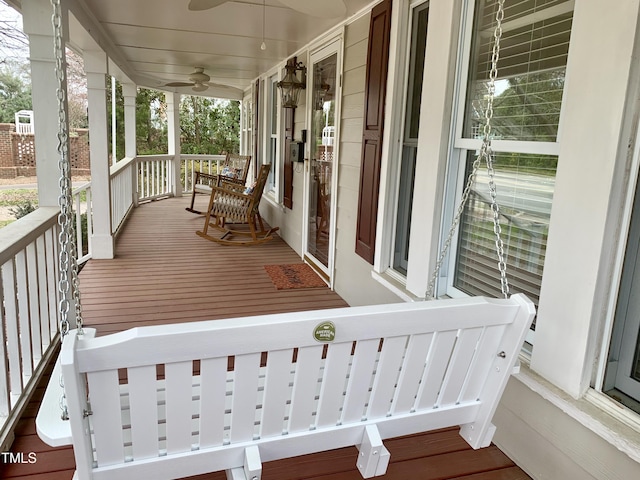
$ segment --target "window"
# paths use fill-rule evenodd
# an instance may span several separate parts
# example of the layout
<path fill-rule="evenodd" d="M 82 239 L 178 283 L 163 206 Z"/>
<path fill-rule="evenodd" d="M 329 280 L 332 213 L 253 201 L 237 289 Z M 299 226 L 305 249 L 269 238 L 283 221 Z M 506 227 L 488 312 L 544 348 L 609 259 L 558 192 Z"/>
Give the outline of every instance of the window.
<path fill-rule="evenodd" d="M 626 249 L 615 317 L 603 389 L 605 393 L 634 411 L 640 414 L 640 262 L 640 191 L 637 185 Z"/>
<path fill-rule="evenodd" d="M 280 181 L 278 156 L 279 150 L 279 120 L 280 118 L 278 106 L 278 91 L 277 84 L 278 80 L 277 75 L 270 76 L 265 84 L 267 89 L 266 96 L 268 117 L 266 126 L 267 130 L 266 141 L 266 163 L 271 163 L 271 170 L 265 186 L 265 192 L 273 196 L 279 202 L 279 185 Z"/>
<path fill-rule="evenodd" d="M 495 155 L 496 184 L 508 276 L 512 292 L 524 292 L 537 304 L 544 264 L 548 228 L 554 189 L 558 148 L 557 139 L 572 18 L 573 2 L 568 0 L 523 0 L 506 4 L 496 84 L 492 130 L 492 145 Z M 497 6 L 496 0 L 476 0 L 474 10 L 467 13 L 471 41 L 461 43 L 469 46 L 469 59 L 463 77 L 467 81 L 459 106 L 452 160 L 455 164 L 448 182 L 458 193 L 457 203 L 481 143 Z M 486 167 L 481 166 L 461 219 L 456 248 L 450 264 L 447 285 L 440 285 L 438 293 L 500 296 L 500 281 L 496 266 L 495 241 Z"/>
<path fill-rule="evenodd" d="M 405 276 L 407 275 L 411 218 L 418 140 L 420 113 L 420 105 L 422 90 L 427 32 L 429 4 L 427 2 L 413 9 L 412 14 L 411 41 L 409 57 L 409 71 L 407 77 L 407 85 L 405 99 L 405 116 L 401 142 L 402 148 L 399 161 L 398 190 L 392 269 Z"/>
<path fill-rule="evenodd" d="M 251 95 L 248 95 L 243 98 L 241 109 L 241 138 L 240 153 L 246 155 L 252 155 L 253 153 L 252 118 L 252 102 Z"/>

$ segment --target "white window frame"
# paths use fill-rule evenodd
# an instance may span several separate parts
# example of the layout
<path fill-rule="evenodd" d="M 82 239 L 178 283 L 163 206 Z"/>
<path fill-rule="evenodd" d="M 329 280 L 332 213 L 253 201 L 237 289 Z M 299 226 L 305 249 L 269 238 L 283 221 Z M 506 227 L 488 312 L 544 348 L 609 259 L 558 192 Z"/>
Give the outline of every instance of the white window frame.
<path fill-rule="evenodd" d="M 253 129 L 252 105 L 253 101 L 252 89 L 249 89 L 245 94 L 241 102 L 241 125 L 240 148 L 241 155 L 253 155 L 253 141 L 252 137 Z"/>
<path fill-rule="evenodd" d="M 446 236 L 456 210 L 461 201 L 462 191 L 466 182 L 465 176 L 467 152 L 479 150 L 482 144 L 480 139 L 467 138 L 463 137 L 463 127 L 466 104 L 466 97 L 469 78 L 469 70 L 473 32 L 473 21 L 475 0 L 468 0 L 463 9 L 461 36 L 461 51 L 456 88 L 455 100 L 457 107 L 454 114 L 453 125 L 454 136 L 449 157 L 449 173 L 447 179 L 445 205 L 442 236 Z M 564 100 L 561 104 L 557 138 L 554 142 L 501 140 L 495 138 L 492 142 L 492 150 L 497 153 L 518 153 L 559 156 L 560 150 L 560 144 L 557 139 L 561 138 L 562 121 L 564 106 Z M 436 293 L 440 296 L 444 295 L 456 298 L 469 296 L 453 286 L 453 282 L 456 263 L 456 252 L 454 246 L 458 244 L 457 234 L 451 243 L 452 246 L 446 270 L 441 273 Z M 533 331 L 526 340 L 533 343 Z M 567 2 L 567 7 L 573 7 L 573 2 Z M 496 270 L 496 279 L 499 274 Z"/>
<path fill-rule="evenodd" d="M 281 100 L 276 88 L 275 109 L 276 107 L 276 125 L 275 134 L 272 134 L 272 108 L 274 105 L 273 100 L 273 84 L 281 79 L 281 72 L 284 67 L 284 63 L 268 72 L 263 78 L 262 85 L 262 104 L 264 115 L 261 130 L 263 135 L 261 144 L 263 163 L 267 163 L 274 162 L 274 172 L 273 187 L 269 188 L 269 183 L 265 187 L 264 198 L 274 204 L 278 205 L 282 205 L 283 198 L 283 190 L 282 186 L 284 165 L 282 152 L 283 140 L 283 130 L 282 126 L 283 118 L 281 104 Z M 272 159 L 271 144 L 272 139 L 276 139 L 276 148 Z"/>
<path fill-rule="evenodd" d="M 383 149 L 381 161 L 381 172 L 375 254 L 373 272 L 374 278 L 405 300 L 412 300 L 417 298 L 406 290 L 406 276 L 393 269 L 393 250 L 395 246 L 395 236 L 399 187 L 400 163 L 395 160 L 402 154 L 402 147 L 400 143 L 404 133 L 406 110 L 406 100 L 410 71 L 410 49 L 412 38 L 412 26 L 414 9 L 430 1 L 428 0 L 399 0 L 392 10 L 389 56 L 389 72 L 387 82 L 387 98 L 385 114 L 385 128 L 383 136 Z M 410 259 L 408 269 L 412 263 Z"/>

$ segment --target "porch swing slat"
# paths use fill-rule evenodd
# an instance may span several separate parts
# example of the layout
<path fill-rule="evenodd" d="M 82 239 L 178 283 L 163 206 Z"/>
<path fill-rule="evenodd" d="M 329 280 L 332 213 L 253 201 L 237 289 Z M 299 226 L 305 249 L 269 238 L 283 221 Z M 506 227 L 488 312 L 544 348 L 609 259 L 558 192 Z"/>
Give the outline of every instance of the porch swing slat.
<path fill-rule="evenodd" d="M 233 395 L 231 417 L 231 426 L 230 439 L 231 443 L 244 442 L 253 440 L 255 419 L 253 415 L 247 415 L 247 412 L 251 412 L 255 410 L 260 370 L 260 353 L 235 356 L 234 366 Z"/>
<path fill-rule="evenodd" d="M 261 423 L 261 437 L 269 437 L 275 435 L 281 435 L 284 429 L 284 425 L 286 408 L 286 404 L 288 397 L 289 383 L 291 379 L 293 349 L 287 349 L 283 350 L 268 351 Z"/>
<path fill-rule="evenodd" d="M 367 417 L 379 417 L 384 416 L 389 412 L 401 365 L 407 344 L 408 336 L 399 336 L 386 339 L 383 344 L 378 365 L 374 384 L 372 388 L 372 394 L 368 409 Z"/>
<path fill-rule="evenodd" d="M 94 435 L 94 444 L 98 466 L 102 466 L 124 463 L 124 443 L 123 430 L 121 426 L 121 401 L 118 374 L 118 370 L 103 370 L 87 374 L 88 389 L 91 400 L 91 408 L 92 412 L 91 419 Z"/>
<path fill-rule="evenodd" d="M 205 448 L 214 445 L 218 445 L 223 443 L 224 435 L 224 429 L 225 407 L 227 388 L 227 360 L 225 356 L 220 358 L 204 359 L 200 363 L 201 382 L 199 427 L 200 435 L 199 440 L 200 448 Z"/>
<path fill-rule="evenodd" d="M 362 340 L 356 344 L 352 367 L 349 376 L 349 381 L 345 397 L 345 403 L 342 418 L 342 423 L 354 422 L 362 420 L 370 392 L 371 380 L 373 375 L 378 352 L 379 339 Z"/>
<path fill-rule="evenodd" d="M 167 454 L 187 452 L 191 450 L 191 442 L 192 438 L 191 434 L 192 404 L 193 395 L 192 388 L 192 376 L 193 366 L 191 362 L 178 362 L 165 364 L 166 386 L 166 411 L 167 433 Z"/>
<path fill-rule="evenodd" d="M 446 371 L 457 337 L 457 330 L 448 330 L 443 332 L 436 332 L 433 341 L 434 343 L 430 351 L 423 377 L 421 383 L 421 391 L 418 396 L 417 404 L 419 409 L 432 408 L 436 405 L 438 394 L 441 390 Z"/>
<path fill-rule="evenodd" d="M 492 356 L 492 352 L 498 351 L 499 339 L 503 336 L 503 332 L 505 327 L 501 326 L 492 326 L 486 327 L 477 349 L 476 358 L 473 365 L 470 370 L 468 380 L 460 399 L 461 402 L 472 401 L 478 398 L 483 387 L 491 364 Z"/>
<path fill-rule="evenodd" d="M 340 420 L 341 411 L 343 404 L 343 395 L 348 377 L 348 373 L 350 366 L 350 359 L 352 348 L 352 344 L 346 342 L 338 344 L 332 344 L 328 346 L 320 397 L 316 424 L 318 428 L 333 426 L 337 425 Z M 332 396 L 328 392 L 335 392 Z"/>
<path fill-rule="evenodd" d="M 425 363 L 433 338 L 433 333 L 413 335 L 409 340 L 404 364 L 398 382 L 398 392 L 391 407 L 394 414 L 409 413 L 415 405 L 421 378 L 425 368 Z"/>
<path fill-rule="evenodd" d="M 296 365 L 293 394 L 291 398 L 291 410 L 289 428 L 290 433 L 301 431 L 308 430 L 314 421 L 312 417 L 314 412 L 314 407 L 318 386 L 318 376 L 321 364 L 323 345 L 316 345 L 299 349 Z"/>
<path fill-rule="evenodd" d="M 129 402 L 133 459 L 153 458 L 158 455 L 158 396 L 155 390 L 156 378 L 156 369 L 154 365 L 135 367 L 128 370 Z"/>
<path fill-rule="evenodd" d="M 439 393 L 438 405 L 449 405 L 457 402 L 470 369 L 475 351 L 475 348 L 482 332 L 481 328 L 467 330 L 460 332 L 451 361 L 451 365 L 447 370 L 447 375 L 443 383 L 443 390 Z"/>

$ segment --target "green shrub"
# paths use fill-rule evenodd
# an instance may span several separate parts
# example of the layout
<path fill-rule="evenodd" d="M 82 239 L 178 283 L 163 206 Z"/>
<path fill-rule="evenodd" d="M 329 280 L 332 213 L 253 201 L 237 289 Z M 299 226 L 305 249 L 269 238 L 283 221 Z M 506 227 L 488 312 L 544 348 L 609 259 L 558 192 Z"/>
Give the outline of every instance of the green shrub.
<path fill-rule="evenodd" d="M 29 200 L 24 200 L 16 205 L 16 206 L 9 209 L 9 212 L 17 219 L 21 218 L 36 210 L 37 207 Z"/>

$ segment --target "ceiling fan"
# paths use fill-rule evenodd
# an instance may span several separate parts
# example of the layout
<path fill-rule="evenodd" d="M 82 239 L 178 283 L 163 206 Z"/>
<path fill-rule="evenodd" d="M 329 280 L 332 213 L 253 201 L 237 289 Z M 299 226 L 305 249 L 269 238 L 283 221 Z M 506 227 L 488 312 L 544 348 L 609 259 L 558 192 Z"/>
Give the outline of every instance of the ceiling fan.
<path fill-rule="evenodd" d="M 328 18 L 334 18 L 344 16 L 347 11 L 344 0 L 280 0 L 278 1 L 284 5 L 299 12 L 315 17 Z M 190 0 L 189 6 L 189 10 L 194 11 L 208 10 L 219 6 L 230 0 Z"/>
<path fill-rule="evenodd" d="M 192 82 L 172 82 L 165 84 L 165 86 L 172 87 L 181 87 L 192 86 L 194 91 L 199 92 L 203 92 L 209 88 L 209 84 L 206 83 L 210 81 L 210 76 L 204 73 L 204 67 L 194 67 L 195 71 L 189 75 L 188 79 Z"/>

